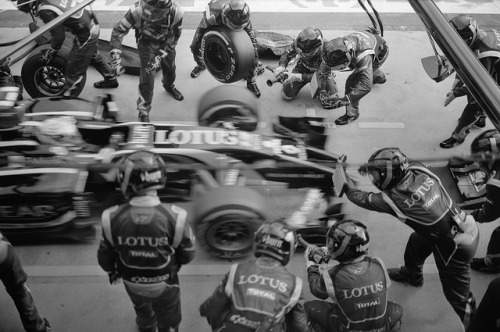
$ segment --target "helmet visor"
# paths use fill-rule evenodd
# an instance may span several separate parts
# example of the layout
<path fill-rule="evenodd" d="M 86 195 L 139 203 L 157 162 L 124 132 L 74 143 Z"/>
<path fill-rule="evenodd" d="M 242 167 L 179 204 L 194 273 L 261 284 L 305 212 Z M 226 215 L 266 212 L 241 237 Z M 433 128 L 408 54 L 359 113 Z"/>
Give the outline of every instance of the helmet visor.
<path fill-rule="evenodd" d="M 249 20 L 249 14 L 248 10 L 243 9 L 239 10 L 234 10 L 228 9 L 225 14 L 226 18 L 225 23 L 231 30 L 240 30 L 242 29 L 248 24 Z"/>
<path fill-rule="evenodd" d="M 172 4 L 171 2 L 165 2 L 161 1 L 149 2 L 141 1 L 142 9 L 142 18 L 147 21 L 152 22 L 157 22 L 162 20 L 166 18 L 169 14 L 171 10 Z"/>

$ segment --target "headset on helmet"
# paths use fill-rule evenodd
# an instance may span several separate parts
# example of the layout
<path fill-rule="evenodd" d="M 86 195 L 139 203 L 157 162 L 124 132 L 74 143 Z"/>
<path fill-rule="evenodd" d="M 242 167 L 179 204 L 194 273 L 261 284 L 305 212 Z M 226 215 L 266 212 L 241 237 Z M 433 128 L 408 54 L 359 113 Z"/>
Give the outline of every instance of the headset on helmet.
<path fill-rule="evenodd" d="M 222 23 L 232 30 L 240 30 L 244 28 L 248 24 L 250 17 L 250 11 L 248 6 L 244 0 L 229 0 L 227 4 L 225 4 L 222 10 Z"/>
<path fill-rule="evenodd" d="M 322 52 L 322 58 L 328 66 L 332 67 L 332 70 L 341 70 L 345 68 L 349 65 L 352 60 L 352 56 L 351 51 L 353 49 L 350 41 L 344 38 L 340 37 L 330 40 L 329 42 L 323 43 Z"/>
<path fill-rule="evenodd" d="M 478 35 L 478 26 L 476 21 L 473 17 L 463 14 L 461 14 L 450 20 L 451 24 L 459 34 L 464 41 L 465 41 L 468 46 L 472 46 L 476 40 Z"/>
<path fill-rule="evenodd" d="M 473 155 L 477 155 L 481 154 L 485 160 L 478 163 L 480 166 L 490 172 L 492 171 L 494 167 L 500 167 L 500 133 L 495 129 L 491 129 L 482 133 L 474 139 L 472 143 L 470 148 Z"/>
<path fill-rule="evenodd" d="M 321 52 L 321 48 L 323 43 L 323 36 L 321 30 L 317 28 L 309 27 L 299 33 L 299 34 L 295 40 L 295 48 L 298 55 L 305 59 L 312 59 Z"/>
<path fill-rule="evenodd" d="M 398 183 L 406 174 L 409 167 L 409 163 L 407 157 L 397 148 L 384 148 L 375 152 L 369 159 L 367 164 L 361 166 L 358 171 L 362 175 L 368 175 L 373 184 L 379 189 L 382 190 L 389 189 Z"/>
<path fill-rule="evenodd" d="M 166 183 L 165 166 L 163 159 L 158 155 L 152 152 L 143 150 L 132 153 L 122 158 L 118 164 L 118 180 L 120 183 L 122 193 L 127 198 L 137 195 L 143 194 L 150 190 L 164 189 Z"/>
<path fill-rule="evenodd" d="M 284 219 L 277 219 L 275 220 L 270 220 L 263 223 L 255 233 L 254 240 L 254 254 L 256 257 L 265 256 L 271 257 L 276 259 L 284 265 L 288 264 L 295 251 L 297 244 L 295 232 L 287 225 Z"/>
<path fill-rule="evenodd" d="M 165 19 L 169 14 L 171 10 L 172 4 L 172 0 L 141 0 L 140 5 L 142 10 L 141 15 L 144 20 L 151 22 L 157 22 Z"/>
<path fill-rule="evenodd" d="M 352 220 L 343 220 L 345 221 L 340 221 L 330 227 L 327 233 L 326 240 L 327 248 L 332 259 L 336 260 L 342 263 L 348 262 L 354 259 L 367 254 L 369 246 L 369 235 L 365 225 L 358 221 Z"/>

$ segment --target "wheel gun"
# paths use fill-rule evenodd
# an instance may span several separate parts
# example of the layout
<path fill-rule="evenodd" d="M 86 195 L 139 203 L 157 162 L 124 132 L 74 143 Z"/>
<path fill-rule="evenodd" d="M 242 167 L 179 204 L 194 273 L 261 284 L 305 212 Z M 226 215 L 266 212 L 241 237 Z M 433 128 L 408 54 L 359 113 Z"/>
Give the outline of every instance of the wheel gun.
<path fill-rule="evenodd" d="M 297 237 L 298 242 L 305 248 L 310 248 L 309 259 L 317 263 L 317 264 L 328 263 L 331 257 L 326 253 L 319 247 L 313 244 L 311 244 L 305 240 L 303 238 L 299 233 Z"/>
<path fill-rule="evenodd" d="M 288 80 L 288 74 L 285 72 L 283 72 L 275 77 L 275 78 L 267 80 L 267 85 L 271 87 L 274 83 L 278 82 L 282 84 L 287 78 Z M 265 66 L 267 67 L 265 68 L 274 73 L 274 70 L 269 66 Z"/>
<path fill-rule="evenodd" d="M 161 54 L 155 56 L 154 60 L 149 63 L 145 70 L 149 74 L 152 72 L 157 70 L 161 65 L 161 61 L 169 54 L 164 50 L 160 50 L 160 52 Z"/>

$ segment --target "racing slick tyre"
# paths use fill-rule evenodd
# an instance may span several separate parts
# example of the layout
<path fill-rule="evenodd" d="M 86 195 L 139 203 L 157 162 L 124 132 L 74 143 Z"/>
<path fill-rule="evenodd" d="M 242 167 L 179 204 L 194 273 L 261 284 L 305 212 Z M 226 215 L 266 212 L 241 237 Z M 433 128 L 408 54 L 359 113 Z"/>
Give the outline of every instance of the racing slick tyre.
<path fill-rule="evenodd" d="M 229 85 L 222 85 L 214 88 L 205 93 L 200 100 L 198 106 L 198 122 L 201 126 L 214 127 L 223 127 L 231 124 L 236 129 L 248 131 L 253 131 L 257 128 L 259 120 L 258 112 L 259 108 L 258 99 L 248 89 L 241 87 Z"/>
<path fill-rule="evenodd" d="M 253 46 L 249 36 L 244 30 L 234 31 L 225 26 L 221 25 L 212 28 L 203 35 L 201 48 L 203 56 L 204 64 L 212 76 L 217 80 L 223 83 L 232 83 L 240 80 L 248 76 L 254 65 L 255 59 L 255 54 Z"/>
<path fill-rule="evenodd" d="M 263 221 L 267 219 L 268 215 L 267 200 L 259 193 L 249 188 L 234 186 L 229 186 L 216 188 L 207 192 L 196 200 L 194 207 L 194 227 L 197 240 L 201 247 L 215 257 L 226 259 L 235 259 L 245 257 L 253 250 L 254 233 Z"/>
<path fill-rule="evenodd" d="M 65 82 L 65 71 L 67 60 L 58 54 L 55 55 L 51 62 L 47 65 L 43 65 L 39 62 L 42 55 L 41 51 L 51 46 L 49 45 L 43 45 L 32 52 L 25 60 L 22 66 L 21 72 L 21 76 L 25 90 L 33 98 L 58 96 L 63 94 Z M 84 88 L 86 80 L 86 73 L 79 87 L 74 93 L 77 97 Z"/>

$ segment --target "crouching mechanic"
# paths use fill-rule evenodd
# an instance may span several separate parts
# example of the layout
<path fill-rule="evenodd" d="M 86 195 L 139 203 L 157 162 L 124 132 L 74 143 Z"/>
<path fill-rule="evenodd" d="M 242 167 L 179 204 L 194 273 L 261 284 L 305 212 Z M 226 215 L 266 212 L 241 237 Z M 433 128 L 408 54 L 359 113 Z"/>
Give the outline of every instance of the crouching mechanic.
<path fill-rule="evenodd" d="M 30 332 L 49 332 L 51 329 L 49 322 L 39 314 L 29 287 L 27 283 L 27 275 L 24 271 L 20 260 L 9 241 L 0 232 L 0 280 L 2 280 L 7 292 L 11 297 L 17 309 L 25 331 Z"/>
<path fill-rule="evenodd" d="M 380 68 L 387 58 L 389 53 L 389 48 L 385 40 L 377 33 L 373 33 L 365 31 L 351 33 L 344 37 L 335 38 L 330 41 L 323 44 L 322 51 L 322 62 L 318 70 L 318 82 L 320 91 L 325 90 L 332 70 L 337 71 L 349 70 L 353 72 L 348 77 L 345 84 L 345 96 L 340 98 L 335 94 L 329 94 L 327 91 L 320 93 L 320 98 L 323 108 L 330 109 L 346 106 L 346 113 L 334 121 L 338 125 L 345 125 L 359 118 L 359 101 L 370 92 L 374 84 L 382 84 L 386 82 L 386 76 Z"/>
<path fill-rule="evenodd" d="M 140 62 L 139 97 L 137 101 L 138 119 L 143 122 L 149 122 L 149 116 L 152 106 L 156 69 L 161 67 L 163 88 L 175 99 L 181 101 L 185 98 L 174 84 L 176 77 L 176 46 L 181 35 L 183 24 L 183 10 L 177 3 L 170 0 L 139 0 L 132 5 L 125 15 L 113 28 L 110 43 L 112 49 L 110 52 L 112 59 L 111 65 L 115 72 L 121 73 L 121 52 L 123 37 L 134 27 L 135 35 Z"/>
<path fill-rule="evenodd" d="M 258 331 L 289 332 L 304 332 L 308 329 L 306 316 L 303 305 L 302 290 L 302 280 L 287 270 L 286 266 L 295 252 L 297 242 L 295 232 L 286 225 L 282 219 L 264 222 L 255 233 L 254 254 L 256 258 L 232 265 L 230 270 L 211 296 L 200 305 L 200 314 L 206 317 L 213 331 L 244 332 Z"/>
<path fill-rule="evenodd" d="M 19 89 L 18 101 L 23 99 L 22 95 L 23 91 L 23 85 L 21 77 L 16 75 L 13 75 L 9 66 L 10 58 L 6 58 L 0 62 L 0 87 L 7 87 L 11 86 L 20 88 Z"/>
<path fill-rule="evenodd" d="M 331 226 L 326 235 L 326 248 L 329 258 L 334 262 L 326 267 L 320 266 L 311 251 L 311 247 L 306 248 L 305 255 L 307 263 L 307 271 L 310 290 L 313 295 L 324 300 L 330 298 L 333 302 L 314 300 L 305 303 L 306 313 L 314 332 L 339 331 L 380 332 L 399 331 L 403 310 L 401 306 L 388 300 L 388 289 L 391 283 L 382 260 L 376 257 L 367 256 L 369 245 L 369 235 L 364 224 L 358 221 L 350 220 L 343 220 Z"/>
<path fill-rule="evenodd" d="M 293 44 L 280 56 L 279 65 L 273 72 L 276 77 L 283 74 L 286 70 L 286 68 L 292 59 L 299 58 L 291 73 L 287 73 L 288 77 L 283 83 L 281 91 L 282 98 L 286 100 L 291 100 L 295 98 L 301 89 L 313 79 L 315 73 L 322 62 L 321 51 L 323 43 L 323 35 L 319 28 L 308 27 L 299 33 Z M 338 93 L 335 83 L 333 73 L 327 79 L 325 90 L 329 95 L 337 95 Z"/>
<path fill-rule="evenodd" d="M 484 160 L 478 163 L 480 168 L 489 176 L 486 184 L 486 199 L 481 208 L 475 210 L 472 214 L 478 223 L 488 223 L 500 218 L 500 135 L 497 130 L 493 129 L 484 132 L 474 139 L 471 145 L 471 154 Z M 500 273 L 500 225 L 492 233 L 488 244 L 486 257 L 478 258 L 474 258 L 471 264 L 472 269 L 487 273 Z"/>
<path fill-rule="evenodd" d="M 102 236 L 98 252 L 98 263 L 108 275 L 112 285 L 122 278 L 127 292 L 133 304 L 137 316 L 136 321 L 140 332 L 154 332 L 158 326 L 158 332 L 168 332 L 177 331 L 181 320 L 181 310 L 178 272 L 181 266 L 190 262 L 194 257 L 195 251 L 192 231 L 186 219 L 187 212 L 179 206 L 162 203 L 157 195 L 157 190 L 164 188 L 166 180 L 164 163 L 160 156 L 142 149 L 125 156 L 118 165 L 118 177 L 122 193 L 128 199 L 127 203 L 106 209 L 102 215 Z"/>
<path fill-rule="evenodd" d="M 373 153 L 366 164 L 361 166 L 358 171 L 362 175 L 367 175 L 375 187 L 379 189 L 379 193 L 363 191 L 357 188 L 354 182 L 348 178 L 346 193 L 349 200 L 362 208 L 389 214 L 397 218 L 414 230 L 409 239 L 405 250 L 403 267 L 388 269 L 389 277 L 394 281 L 407 283 L 418 288 L 423 285 L 423 267 L 426 259 L 433 253 L 445 296 L 463 323 L 466 328 L 475 310 L 475 299 L 470 290 L 470 265 L 479 241 L 478 229 L 473 217 L 467 216 L 450 196 L 438 177 L 423 165 L 409 162 L 406 156 L 397 148 L 384 148 Z"/>
<path fill-rule="evenodd" d="M 190 48 L 194 59 L 197 65 L 191 73 L 191 77 L 195 78 L 199 76 L 201 71 L 206 69 L 203 59 L 201 47 L 203 36 L 207 30 L 214 26 L 221 25 L 225 25 L 230 29 L 236 31 L 243 29 L 249 36 L 254 48 L 254 64 L 246 78 L 247 84 L 247 88 L 259 98 L 261 93 L 256 83 L 257 70 L 258 64 L 257 40 L 252 25 L 250 18 L 250 9 L 244 0 L 211 0 L 209 3 L 201 21 L 195 32 Z"/>

